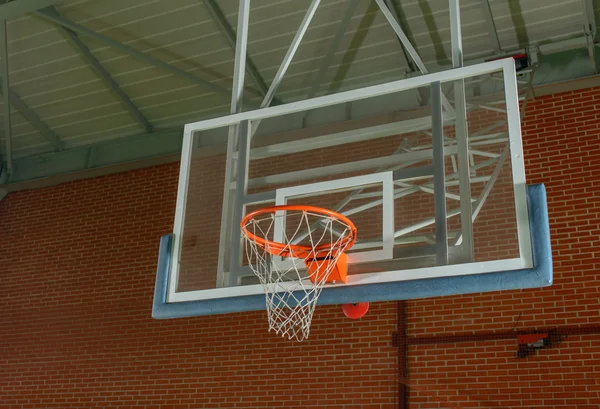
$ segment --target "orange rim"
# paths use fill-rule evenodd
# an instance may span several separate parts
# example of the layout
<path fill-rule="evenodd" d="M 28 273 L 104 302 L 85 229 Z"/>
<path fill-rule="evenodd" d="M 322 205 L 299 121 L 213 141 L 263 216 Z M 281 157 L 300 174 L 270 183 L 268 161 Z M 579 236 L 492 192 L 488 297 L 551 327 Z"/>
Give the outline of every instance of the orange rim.
<path fill-rule="evenodd" d="M 336 242 L 347 249 L 351 248 L 356 239 L 357 233 L 356 227 L 350 219 L 343 215 L 333 211 L 315 206 L 301 205 L 282 205 L 263 208 L 247 214 L 242 220 L 240 224 L 241 230 L 249 240 L 253 241 L 260 247 L 266 250 L 271 254 L 284 257 L 305 258 L 312 255 L 316 257 L 320 256 L 329 252 L 334 244 L 330 243 L 323 244 L 314 248 L 306 245 L 296 245 L 280 243 L 256 236 L 247 229 L 248 222 L 258 216 L 265 214 L 274 213 L 278 211 L 304 211 L 327 216 L 334 218 L 346 224 L 350 231 L 349 235 L 338 242 Z"/>

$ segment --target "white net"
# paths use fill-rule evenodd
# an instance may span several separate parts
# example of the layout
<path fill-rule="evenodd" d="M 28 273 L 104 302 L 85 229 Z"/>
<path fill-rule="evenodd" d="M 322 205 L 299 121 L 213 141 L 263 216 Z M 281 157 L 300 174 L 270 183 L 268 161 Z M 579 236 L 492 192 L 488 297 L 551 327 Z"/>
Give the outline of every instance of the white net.
<path fill-rule="evenodd" d="M 335 216 L 303 210 L 279 210 L 254 216 L 241 227 L 246 244 L 246 256 L 248 264 L 259 279 L 265 291 L 269 328 L 284 337 L 301 341 L 308 337 L 312 318 L 321 290 L 328 280 L 341 254 L 353 244 L 354 228 Z M 280 218 L 283 238 L 279 237 L 277 242 L 272 242 L 277 218 Z M 309 269 L 305 266 L 307 261 L 313 266 Z"/>

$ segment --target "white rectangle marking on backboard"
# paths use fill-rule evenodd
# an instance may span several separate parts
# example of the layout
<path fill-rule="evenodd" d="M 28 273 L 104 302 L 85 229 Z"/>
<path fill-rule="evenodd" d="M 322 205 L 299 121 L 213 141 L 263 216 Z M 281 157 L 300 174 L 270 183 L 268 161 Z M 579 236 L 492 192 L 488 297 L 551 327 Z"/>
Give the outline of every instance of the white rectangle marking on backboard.
<path fill-rule="evenodd" d="M 347 254 L 349 264 L 351 264 L 393 259 L 394 239 L 394 230 L 393 171 L 372 174 L 314 183 L 277 189 L 276 194 L 276 205 L 286 205 L 289 198 L 331 192 L 356 187 L 378 184 L 382 184 L 382 249 Z M 284 241 L 284 224 L 282 218 L 276 216 L 274 224 L 274 240 L 280 242 Z M 273 261 L 279 270 L 292 267 L 291 262 L 278 258 Z"/>

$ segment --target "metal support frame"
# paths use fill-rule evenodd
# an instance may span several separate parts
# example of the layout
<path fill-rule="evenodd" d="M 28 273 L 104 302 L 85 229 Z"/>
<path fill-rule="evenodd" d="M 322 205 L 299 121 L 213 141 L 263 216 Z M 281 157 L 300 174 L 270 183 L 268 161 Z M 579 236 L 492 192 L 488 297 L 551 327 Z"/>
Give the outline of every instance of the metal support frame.
<path fill-rule="evenodd" d="M 236 48 L 236 33 L 230 25 L 221 9 L 215 0 L 202 0 L 204 5 L 215 23 L 225 38 L 232 50 L 235 52 Z M 246 72 L 252 79 L 259 89 L 260 93 L 264 97 L 268 91 L 268 87 L 262 76 L 250 56 L 246 53 Z"/>
<path fill-rule="evenodd" d="M 426 74 L 429 72 L 425 66 L 420 56 L 417 51 L 411 43 L 394 16 L 383 0 L 376 0 L 376 2 L 386 19 L 415 63 L 422 74 Z M 446 98 L 442 95 L 442 102 L 444 109 L 453 114 L 454 109 Z"/>
<path fill-rule="evenodd" d="M 446 203 L 445 170 L 444 141 L 443 128 L 442 98 L 441 82 L 434 82 L 431 87 L 432 131 L 433 157 L 434 191 L 435 225 L 436 251 L 436 266 L 444 265 L 448 264 L 448 244 L 446 218 Z"/>
<path fill-rule="evenodd" d="M 321 0 L 312 0 L 298 29 L 284 57 L 263 100 L 260 105 L 260 108 L 264 108 L 270 106 L 281 83 L 302 40 L 319 5 Z M 261 122 L 260 120 L 259 120 L 252 123 L 251 139 L 255 135 Z"/>
<path fill-rule="evenodd" d="M 224 268 L 227 263 L 227 257 L 232 258 L 233 253 L 225 251 L 227 243 L 232 241 L 232 229 L 228 222 L 234 217 L 236 198 L 232 197 L 230 187 L 231 182 L 236 175 L 236 160 L 234 153 L 238 148 L 238 134 L 241 130 L 239 124 L 230 124 L 228 132 L 226 164 L 222 213 L 219 242 L 219 253 L 217 275 L 217 287 L 223 286 L 233 276 L 225 277 Z M 242 107 L 247 55 L 247 46 L 250 6 L 250 0 L 240 0 L 239 5 L 237 34 L 235 50 L 234 71 L 230 112 L 234 114 L 242 111 Z M 245 124 L 249 124 L 248 120 L 244 122 Z M 246 172 L 243 177 L 246 179 Z M 237 179 L 239 180 L 239 173 Z"/>
<path fill-rule="evenodd" d="M 404 33 L 408 33 L 408 27 L 402 25 L 402 20 L 400 17 L 400 11 L 395 1 L 393 0 L 384 0 L 384 2 L 393 17 L 397 22 L 401 29 Z M 413 61 L 408 58 L 408 52 L 400 38 L 398 36 L 398 40 L 402 50 L 402 55 L 405 62 L 410 71 L 413 72 L 418 69 Z"/>
<path fill-rule="evenodd" d="M 249 121 L 244 121 L 238 125 L 238 145 L 237 172 L 233 216 L 231 228 L 231 249 L 229 259 L 229 265 L 228 286 L 234 286 L 238 284 L 238 276 L 235 272 L 240 264 L 240 258 L 242 254 L 241 241 L 241 231 L 240 224 L 245 212 L 246 196 L 248 185 L 248 180 L 250 143 L 251 139 Z"/>
<path fill-rule="evenodd" d="M 6 166 L 6 170 L 9 175 L 11 174 L 13 169 L 12 158 L 12 124 L 11 111 L 9 79 L 9 74 L 7 29 L 7 24 L 6 20 L 0 20 L 0 54 L 1 60 L 0 74 L 2 77 L 2 84 L 4 108 L 5 153 Z"/>
<path fill-rule="evenodd" d="M 64 17 L 57 16 L 46 10 L 37 10 L 34 14 L 44 19 L 69 29 L 76 33 L 89 36 L 97 40 L 131 55 L 136 58 L 149 63 L 168 72 L 185 78 L 213 92 L 220 94 L 229 95 L 230 91 L 217 85 L 196 76 L 188 72 L 163 61 L 141 52 L 133 48 L 76 23 Z"/>
<path fill-rule="evenodd" d="M 291 43 L 269 88 L 260 106 L 262 108 L 269 106 L 273 99 L 277 90 L 281 83 L 298 48 L 319 5 L 321 0 L 312 0 L 302 21 Z"/>
<path fill-rule="evenodd" d="M 590 60 L 597 74 L 598 70 L 596 62 L 595 39 L 597 31 L 597 27 L 595 17 L 595 12 L 593 2 L 593 0 L 580 0 L 582 9 L 583 19 L 583 27 L 584 33 L 586 40 Z"/>
<path fill-rule="evenodd" d="M 472 211 L 470 179 L 469 146 L 466 102 L 465 91 L 465 84 L 464 79 L 459 79 L 453 83 L 454 87 L 456 115 L 455 131 L 458 151 L 457 156 L 457 161 L 460 185 L 459 184 L 460 196 L 461 216 L 462 254 L 463 262 L 473 261 L 474 257 L 473 232 L 473 226 L 471 217 Z M 449 0 L 449 12 L 451 31 L 452 62 L 454 67 L 458 68 L 463 66 L 463 56 L 460 11 L 460 0 Z"/>
<path fill-rule="evenodd" d="M 330 66 L 335 56 L 335 53 L 339 46 L 347 29 L 358 4 L 358 0 L 349 0 L 348 6 L 340 22 L 337 30 L 333 38 L 323 59 L 316 76 L 308 93 L 307 98 L 311 98 L 315 96 L 323 82 L 327 73 L 327 70 Z"/>
<path fill-rule="evenodd" d="M 488 0 L 480 0 L 481 8 L 488 30 L 490 41 L 495 53 L 500 54 L 502 50 L 496 27 L 491 8 Z"/>

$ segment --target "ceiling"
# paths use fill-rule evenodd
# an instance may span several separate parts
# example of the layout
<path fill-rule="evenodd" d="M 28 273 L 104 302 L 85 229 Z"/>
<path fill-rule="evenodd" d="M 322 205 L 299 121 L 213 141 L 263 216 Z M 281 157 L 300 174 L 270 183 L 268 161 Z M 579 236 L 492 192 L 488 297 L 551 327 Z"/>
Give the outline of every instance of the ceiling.
<path fill-rule="evenodd" d="M 15 0 L 0 5 L 0 18 L 7 18 L 8 57 L 12 128 L 10 153 L 15 169 L 6 182 L 17 182 L 170 153 L 179 149 L 183 124 L 229 113 L 234 57 L 230 35 L 236 26 L 238 0 L 79 0 L 75 1 Z M 323 95 L 404 78 L 416 69 L 376 4 L 370 0 L 322 0 L 275 96 L 275 103 L 286 103 L 316 95 Z M 464 58 L 469 63 L 526 49 L 538 52 L 547 70 L 535 80 L 540 84 L 595 74 L 595 17 L 600 11 L 600 5 L 590 0 L 462 0 L 460 5 Z M 252 66 L 246 77 L 244 110 L 258 107 L 304 17 L 310 0 L 251 0 L 248 52 Z M 449 0 L 397 0 L 386 1 L 429 71 L 451 67 Z M 348 19 L 323 77 L 318 71 L 347 13 Z M 1 122 L 0 151 L 5 162 L 7 157 L 5 115 Z M 112 157 L 93 162 L 89 157 L 100 151 Z M 124 156 L 122 147 L 136 151 Z M 565 50 L 571 54 L 549 57 Z"/>

